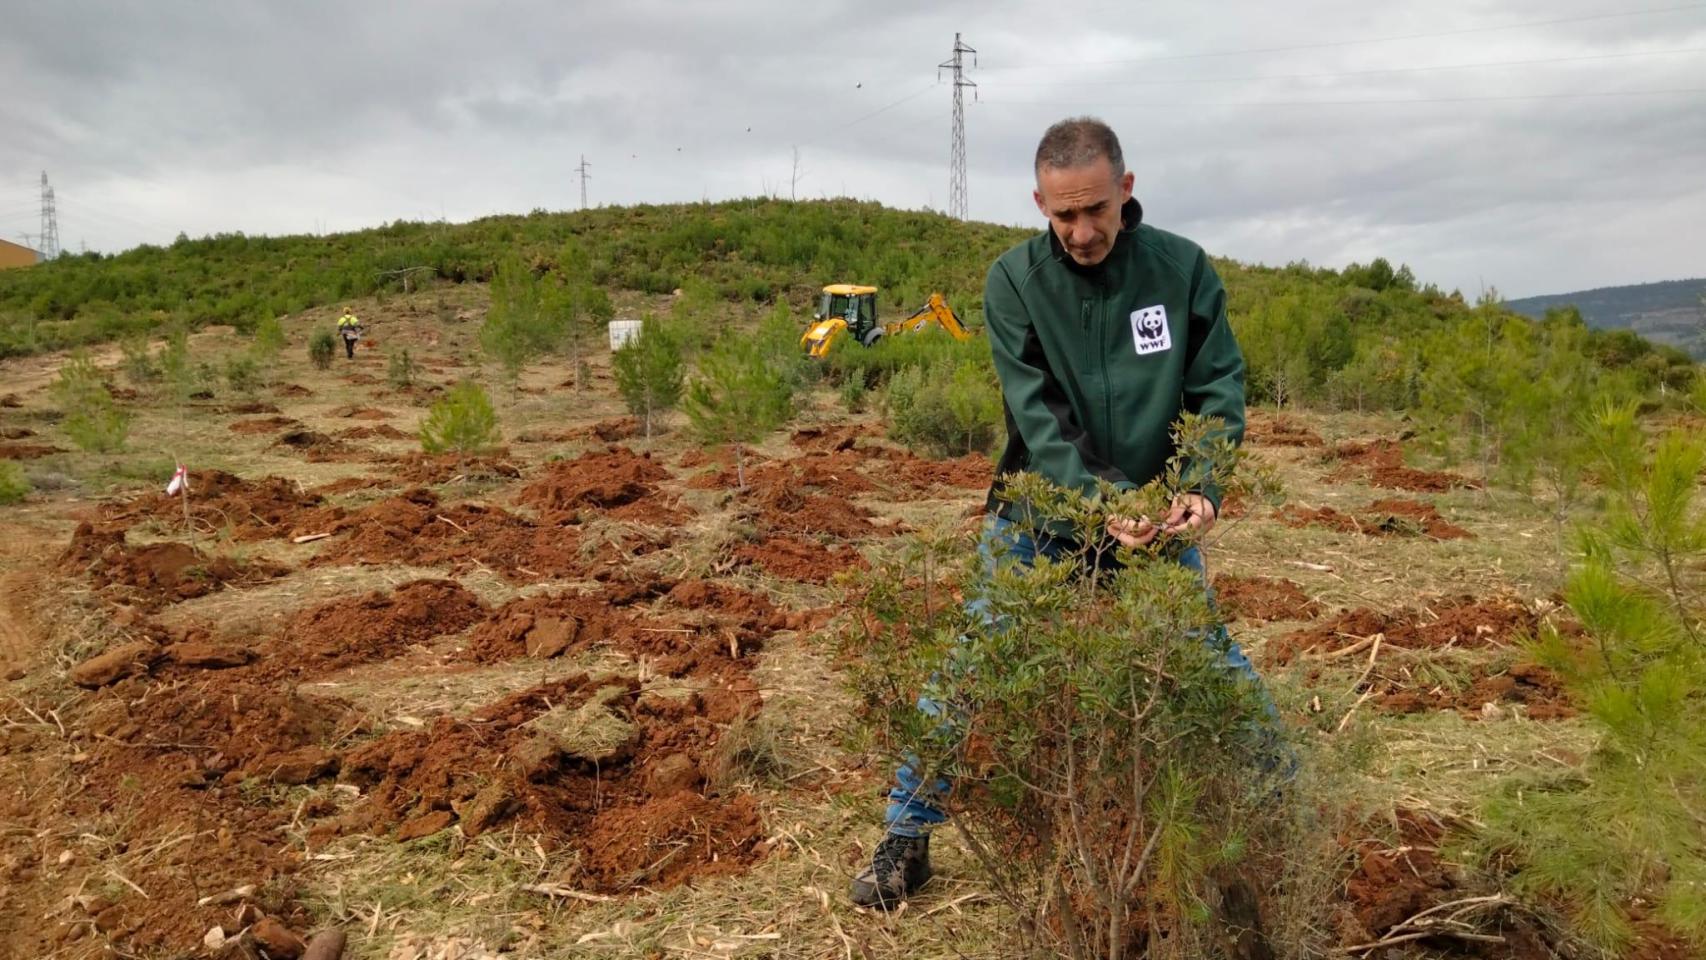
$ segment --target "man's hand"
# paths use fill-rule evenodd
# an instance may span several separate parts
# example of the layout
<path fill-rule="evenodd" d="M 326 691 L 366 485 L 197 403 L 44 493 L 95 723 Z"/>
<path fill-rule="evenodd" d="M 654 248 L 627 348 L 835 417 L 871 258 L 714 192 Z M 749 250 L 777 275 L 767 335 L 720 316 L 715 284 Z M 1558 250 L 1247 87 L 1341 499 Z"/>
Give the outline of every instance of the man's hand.
<path fill-rule="evenodd" d="M 1135 519 L 1121 516 L 1115 516 L 1108 519 L 1106 528 L 1109 535 L 1123 546 L 1135 549 L 1147 545 L 1161 532 L 1146 516 Z"/>
<path fill-rule="evenodd" d="M 1204 535 L 1211 529 L 1218 517 L 1213 503 L 1205 496 L 1198 493 L 1185 493 L 1177 496 L 1168 515 L 1161 527 L 1162 532 L 1171 534 L 1185 532 L 1197 537 Z"/>
<path fill-rule="evenodd" d="M 1187 493 L 1176 497 L 1166 518 L 1158 527 L 1147 518 L 1111 517 L 1107 524 L 1107 533 L 1123 546 L 1134 548 L 1146 546 L 1159 536 L 1186 533 L 1196 536 L 1206 534 L 1216 521 L 1216 512 L 1211 501 L 1201 494 Z"/>

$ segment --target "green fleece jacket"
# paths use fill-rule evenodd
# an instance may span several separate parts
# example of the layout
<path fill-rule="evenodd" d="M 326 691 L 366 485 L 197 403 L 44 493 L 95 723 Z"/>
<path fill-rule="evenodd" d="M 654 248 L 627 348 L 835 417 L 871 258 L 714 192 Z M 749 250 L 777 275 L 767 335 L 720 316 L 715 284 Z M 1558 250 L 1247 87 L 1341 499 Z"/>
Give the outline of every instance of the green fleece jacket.
<path fill-rule="evenodd" d="M 1245 421 L 1244 362 L 1227 319 L 1225 290 L 1206 253 L 1192 241 L 1142 223 L 1142 209 L 1134 198 L 1122 208 L 1123 227 L 1106 259 L 1095 267 L 1081 267 L 1066 254 L 1051 228 L 1004 253 L 988 272 L 984 301 L 987 330 L 1004 398 L 1008 439 L 989 498 L 989 509 L 1011 519 L 1020 516 L 1017 506 L 1004 495 L 1000 475 L 1025 471 L 1037 473 L 1059 485 L 1092 494 L 1100 477 L 1126 489 L 1160 477 L 1174 451 L 1169 429 L 1184 411 L 1222 418 L 1233 441 L 1242 441 Z M 1202 489 L 1219 510 L 1220 491 Z"/>

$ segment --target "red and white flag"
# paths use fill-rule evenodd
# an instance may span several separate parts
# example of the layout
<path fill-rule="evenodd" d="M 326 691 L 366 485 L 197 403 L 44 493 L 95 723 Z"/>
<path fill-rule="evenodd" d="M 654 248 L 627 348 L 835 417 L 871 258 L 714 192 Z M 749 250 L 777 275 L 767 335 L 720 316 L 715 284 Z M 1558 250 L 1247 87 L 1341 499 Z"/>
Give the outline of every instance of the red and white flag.
<path fill-rule="evenodd" d="M 164 492 L 169 496 L 177 494 L 182 489 L 187 490 L 188 482 L 187 467 L 179 463 Z"/>

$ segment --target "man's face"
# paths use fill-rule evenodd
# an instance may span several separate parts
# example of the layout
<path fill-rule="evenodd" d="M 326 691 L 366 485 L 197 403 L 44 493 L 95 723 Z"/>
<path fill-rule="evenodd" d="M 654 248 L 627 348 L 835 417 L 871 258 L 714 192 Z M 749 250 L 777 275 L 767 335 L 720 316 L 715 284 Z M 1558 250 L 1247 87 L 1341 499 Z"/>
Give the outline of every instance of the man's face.
<path fill-rule="evenodd" d="M 1121 228 L 1121 207 L 1131 197 L 1134 177 L 1129 170 L 1117 179 L 1107 158 L 1101 156 L 1091 164 L 1070 168 L 1041 167 L 1037 172 L 1037 187 L 1033 195 L 1039 210 L 1047 217 L 1058 239 L 1075 262 L 1085 266 L 1094 266 L 1107 257 Z"/>

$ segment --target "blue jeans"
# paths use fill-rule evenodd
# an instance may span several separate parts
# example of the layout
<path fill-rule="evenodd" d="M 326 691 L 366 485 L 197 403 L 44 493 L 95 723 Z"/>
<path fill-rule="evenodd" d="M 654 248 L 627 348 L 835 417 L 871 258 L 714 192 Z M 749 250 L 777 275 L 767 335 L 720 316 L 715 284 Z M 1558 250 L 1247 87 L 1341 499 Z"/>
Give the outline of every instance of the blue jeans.
<path fill-rule="evenodd" d="M 890 790 L 885 820 L 890 834 L 906 837 L 920 837 L 947 820 L 946 813 L 930 802 L 931 797 L 945 797 L 952 785 L 943 777 L 926 786 L 912 763 L 904 763 L 896 770 L 896 783 Z M 1077 545 L 1045 535 L 1038 540 L 1016 524 L 998 516 L 989 517 L 977 548 L 987 576 L 994 573 L 998 560 L 1031 565 L 1039 554 L 1058 561 Z M 1277 725 L 1278 713 L 1247 656 L 1220 624 L 1202 638 L 1213 649 L 1220 652 L 1227 671 L 1254 684 L 1272 723 Z M 1176 561 L 1199 575 L 1212 608 L 1213 597 L 1201 551 L 1193 545 L 1178 556 Z M 1273 767 L 1284 767 L 1287 777 L 1295 768 L 1295 760 L 1285 748 L 1276 748 Z M 917 708 L 929 717 L 943 716 L 942 704 L 921 696 Z M 966 610 L 989 621 L 987 602 L 981 597 L 967 601 Z"/>

